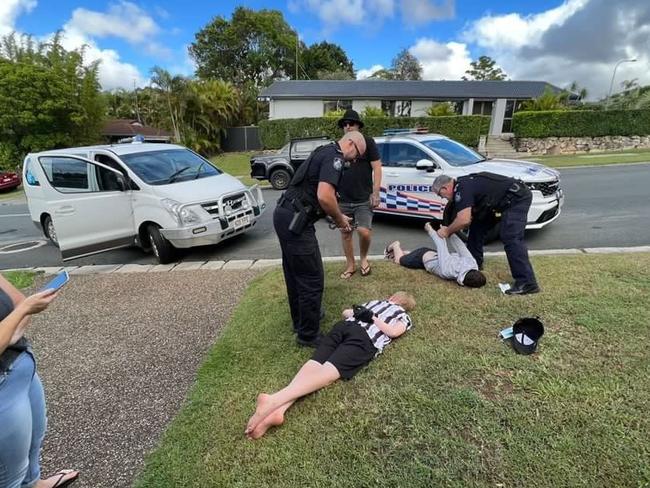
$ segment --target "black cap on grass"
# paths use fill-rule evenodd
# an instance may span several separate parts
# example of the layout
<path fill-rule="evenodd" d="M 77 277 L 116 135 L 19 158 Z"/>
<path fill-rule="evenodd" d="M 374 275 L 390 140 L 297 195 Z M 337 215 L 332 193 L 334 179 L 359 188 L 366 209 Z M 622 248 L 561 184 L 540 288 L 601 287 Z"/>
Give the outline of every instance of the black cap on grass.
<path fill-rule="evenodd" d="M 526 355 L 532 354 L 536 351 L 538 343 L 544 332 L 544 326 L 537 316 L 534 318 L 528 317 L 517 320 L 513 325 L 512 345 L 516 352 Z"/>

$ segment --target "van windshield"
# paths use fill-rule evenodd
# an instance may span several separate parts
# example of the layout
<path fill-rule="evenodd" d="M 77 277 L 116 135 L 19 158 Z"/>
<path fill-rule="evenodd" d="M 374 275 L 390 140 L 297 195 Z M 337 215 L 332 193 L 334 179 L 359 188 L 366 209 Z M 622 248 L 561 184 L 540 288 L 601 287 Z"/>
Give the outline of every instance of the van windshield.
<path fill-rule="evenodd" d="M 422 141 L 422 143 L 432 150 L 449 164 L 453 166 L 467 166 L 487 160 L 482 155 L 459 143 L 448 139 L 434 139 L 430 140 Z"/>
<path fill-rule="evenodd" d="M 212 165 L 209 161 L 186 149 L 167 149 L 121 155 L 121 160 L 141 179 L 147 184 L 156 185 L 161 185 L 218 175 L 222 172 Z"/>

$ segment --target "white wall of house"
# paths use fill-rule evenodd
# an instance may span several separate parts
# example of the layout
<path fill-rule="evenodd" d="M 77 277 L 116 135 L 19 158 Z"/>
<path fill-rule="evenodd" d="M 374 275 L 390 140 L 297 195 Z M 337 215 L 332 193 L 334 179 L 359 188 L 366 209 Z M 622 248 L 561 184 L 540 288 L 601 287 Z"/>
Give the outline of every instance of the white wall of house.
<path fill-rule="evenodd" d="M 433 102 L 430 100 L 413 100 L 411 107 L 411 117 L 423 117 L 427 115 L 426 112 L 428 108 L 432 106 Z"/>
<path fill-rule="evenodd" d="M 352 101 L 352 108 L 360 114 L 361 114 L 366 107 L 370 107 L 377 108 L 381 109 L 381 100 L 356 100 L 356 99 Z"/>
<path fill-rule="evenodd" d="M 506 104 L 507 99 L 497 99 L 493 106 L 492 114 L 489 132 L 490 135 L 499 135 L 502 133 L 502 129 L 505 112 Z"/>
<path fill-rule="evenodd" d="M 469 99 L 464 101 L 463 104 L 462 115 L 472 115 L 473 109 L 474 100 L 473 98 L 469 98 Z"/>
<path fill-rule="evenodd" d="M 271 120 L 276 119 L 287 119 L 309 117 L 323 117 L 323 100 L 270 100 L 270 106 L 269 117 Z"/>

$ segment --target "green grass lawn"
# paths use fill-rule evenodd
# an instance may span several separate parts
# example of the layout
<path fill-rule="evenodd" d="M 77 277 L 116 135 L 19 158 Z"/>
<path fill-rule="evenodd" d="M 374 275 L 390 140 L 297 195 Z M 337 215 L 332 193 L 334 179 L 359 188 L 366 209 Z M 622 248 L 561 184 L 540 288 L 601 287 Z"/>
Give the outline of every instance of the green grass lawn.
<path fill-rule="evenodd" d="M 18 271 L 11 271 L 7 272 L 3 272 L 2 275 L 11 283 L 17 288 L 20 289 L 30 287 L 33 283 L 34 279 L 36 275 L 32 272 Z"/>
<path fill-rule="evenodd" d="M 20 186 L 19 187 L 10 191 L 4 191 L 0 192 L 0 201 L 12 199 L 21 197 L 24 195 L 23 188 L 24 187 Z"/>
<path fill-rule="evenodd" d="M 268 184 L 268 182 L 256 180 L 257 179 L 250 178 L 250 157 L 254 154 L 262 152 L 260 150 L 255 152 L 232 152 L 213 157 L 211 160 L 218 168 L 235 177 L 241 177 L 240 179 L 245 185 L 262 184 Z"/>
<path fill-rule="evenodd" d="M 556 156 L 537 156 L 527 157 L 523 156 L 523 159 L 539 162 L 548 166 L 555 167 L 565 167 L 589 165 L 620 164 L 628 163 L 645 162 L 650 161 L 650 149 L 631 149 L 622 151 L 611 151 L 599 153 L 595 152 L 587 154 L 560 155 Z"/>
<path fill-rule="evenodd" d="M 650 486 L 650 362 L 647 355 L 650 338 L 650 254 L 639 255 L 535 257 L 533 261 L 544 293 L 523 297 L 505 297 L 497 290 L 496 283 L 510 278 L 505 259 L 493 258 L 486 263 L 489 286 L 479 290 L 464 289 L 421 272 L 401 269 L 389 263 L 374 263 L 372 277 L 340 281 L 341 263 L 326 266 L 326 329 L 330 328 L 344 307 L 402 289 L 416 295 L 415 327 L 350 382 L 341 382 L 297 402 L 287 414 L 287 422 L 258 441 L 247 441 L 242 433 L 255 405 L 256 394 L 283 388 L 311 353 L 294 345 L 281 270 L 270 271 L 253 282 L 215 346 L 205 359 L 187 403 L 166 432 L 159 448 L 149 457 L 135 487 L 363 487 L 512 486 L 549 487 L 572 486 Z M 497 339 L 497 333 L 519 317 L 539 315 L 547 327 L 538 354 L 521 357 Z"/>

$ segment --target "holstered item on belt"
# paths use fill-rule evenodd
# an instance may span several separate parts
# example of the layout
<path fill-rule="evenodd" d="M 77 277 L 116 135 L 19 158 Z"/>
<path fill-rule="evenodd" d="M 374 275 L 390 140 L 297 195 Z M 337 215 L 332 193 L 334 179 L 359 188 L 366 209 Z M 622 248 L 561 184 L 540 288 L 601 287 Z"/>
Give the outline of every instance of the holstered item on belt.
<path fill-rule="evenodd" d="M 28 341 L 23 336 L 18 342 L 6 348 L 4 352 L 0 356 L 0 374 L 4 373 L 9 370 L 14 361 L 24 352 L 30 350 L 30 345 Z"/>
<path fill-rule="evenodd" d="M 300 201 L 296 199 L 291 200 L 291 202 L 294 207 L 295 211 L 292 219 L 288 227 L 289 231 L 297 235 L 302 233 L 309 222 L 309 217 L 307 211 Z"/>
<path fill-rule="evenodd" d="M 517 200 L 525 196 L 529 191 L 525 184 L 521 181 L 516 181 L 507 191 L 503 199 L 497 204 L 496 209 L 498 211 L 504 211 L 511 207 L 512 203 Z"/>

